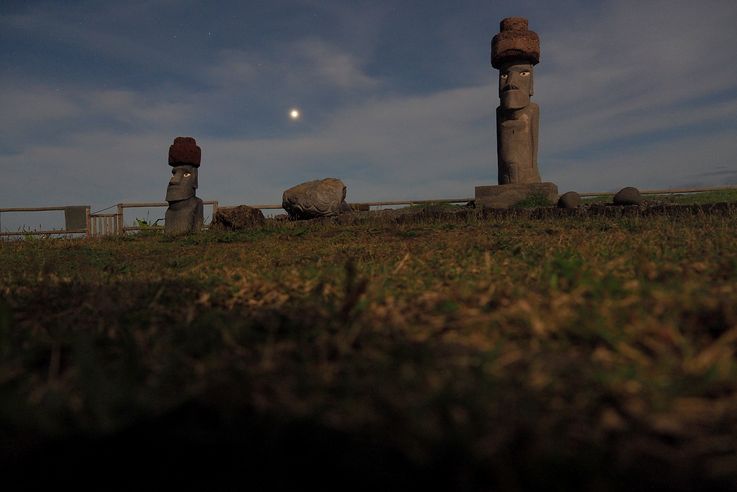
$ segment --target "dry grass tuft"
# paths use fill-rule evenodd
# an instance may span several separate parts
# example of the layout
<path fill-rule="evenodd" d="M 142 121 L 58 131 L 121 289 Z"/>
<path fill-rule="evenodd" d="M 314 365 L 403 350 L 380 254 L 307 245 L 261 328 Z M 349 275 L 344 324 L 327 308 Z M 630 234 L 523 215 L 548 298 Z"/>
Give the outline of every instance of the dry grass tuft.
<path fill-rule="evenodd" d="M 245 233 L 209 233 L 174 241 L 157 236 L 104 240 L 1 243 L 0 250 L 0 425 L 13 451 L 3 451 L 3 459 L 26 466 L 40 456 L 67 464 L 69 450 L 94 461 L 90 443 L 138 444 L 143 457 L 161 450 L 186 462 L 194 458 L 183 450 L 207 449 L 212 459 L 227 465 L 235 449 L 262 470 L 253 483 L 292 483 L 289 475 L 263 477 L 277 464 L 310 474 L 320 470 L 339 482 L 352 478 L 367 488 L 385 483 L 443 485 L 456 489 L 570 487 L 614 489 L 647 486 L 676 489 L 729 487 L 737 477 L 737 215 L 729 210 L 714 214 L 560 217 L 544 218 L 440 212 L 406 218 L 359 216 L 355 221 L 271 224 Z"/>

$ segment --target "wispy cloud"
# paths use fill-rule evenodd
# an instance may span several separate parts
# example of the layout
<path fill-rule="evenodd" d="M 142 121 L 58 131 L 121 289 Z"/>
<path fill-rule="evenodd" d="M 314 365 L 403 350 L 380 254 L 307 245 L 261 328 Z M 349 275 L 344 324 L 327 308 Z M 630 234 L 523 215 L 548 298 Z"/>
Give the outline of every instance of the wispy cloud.
<path fill-rule="evenodd" d="M 317 89 L 322 91 L 331 90 L 342 90 L 351 91 L 375 88 L 380 82 L 367 75 L 356 56 L 327 42 L 311 38 L 281 45 L 267 54 L 253 51 L 225 49 L 218 54 L 217 62 L 206 68 L 202 81 L 213 86 L 227 89 L 272 91 L 289 89 L 304 92 Z"/>
<path fill-rule="evenodd" d="M 395 40 L 410 46 L 420 39 L 447 42 L 438 61 L 432 46 L 417 46 L 412 55 L 433 60 L 421 66 L 429 72 L 406 74 L 402 64 L 381 66 L 389 45 L 382 44 L 382 27 L 396 15 L 393 2 L 359 12 L 342 2 L 295 2 L 301 9 L 315 5 L 316 28 L 310 29 L 304 13 L 290 23 L 303 31 L 281 38 L 204 47 L 192 42 L 190 60 L 185 49 L 169 39 L 178 32 L 187 32 L 188 26 L 154 29 L 158 2 L 136 2 L 137 12 L 153 19 L 141 22 L 141 34 L 109 28 L 109 22 L 72 24 L 73 10 L 60 22 L 41 8 L 5 17 L 0 23 L 11 31 L 54 39 L 76 53 L 92 53 L 113 70 L 131 71 L 121 83 L 97 84 L 77 72 L 51 79 L 41 71 L 5 66 L 0 73 L 4 110 L 0 116 L 0 165 L 5 177 L 0 183 L 0 205 L 87 202 L 101 206 L 124 200 L 155 200 L 161 198 L 167 180 L 166 149 L 176 135 L 193 135 L 203 148 L 200 195 L 227 203 L 279 202 L 282 190 L 304 180 L 330 176 L 340 177 L 349 185 L 349 200 L 472 196 L 474 186 L 496 182 L 495 108 L 497 104 L 495 73 L 488 66 L 488 38 L 496 31 L 498 18 L 481 35 L 475 8 L 493 19 L 502 10 L 471 1 L 474 9 L 432 19 L 441 36 L 418 31 L 427 28 L 408 16 L 402 20 L 405 30 Z M 737 149 L 737 65 L 727 63 L 731 47 L 737 45 L 737 3 L 715 0 L 694 4 L 683 1 L 624 2 L 611 0 L 559 12 L 547 4 L 529 1 L 514 3 L 542 35 L 543 61 L 536 69 L 536 100 L 541 106 L 540 166 L 544 178 L 558 182 L 562 190 L 611 190 L 621 186 L 662 187 L 694 183 L 706 185 L 735 182 L 734 165 Z M 286 120 L 286 109 L 295 103 L 304 107 L 306 119 L 297 125 Z M 414 91 L 406 89 L 434 77 L 444 82 Z M 469 81 L 447 75 L 454 71 L 468 75 Z M 449 46 L 457 47 L 461 55 L 449 58 Z M 416 77 L 404 85 L 394 83 L 402 77 Z M 464 21 L 475 28 L 473 33 L 463 32 Z M 121 13 L 121 22 L 129 22 L 129 14 Z"/>

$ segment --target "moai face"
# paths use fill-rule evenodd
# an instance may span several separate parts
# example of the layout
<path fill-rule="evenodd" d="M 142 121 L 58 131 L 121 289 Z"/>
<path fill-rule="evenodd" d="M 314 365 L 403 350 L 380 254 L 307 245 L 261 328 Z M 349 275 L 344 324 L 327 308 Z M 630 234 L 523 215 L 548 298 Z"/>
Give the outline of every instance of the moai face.
<path fill-rule="evenodd" d="M 172 175 L 167 189 L 166 202 L 172 202 L 185 200 L 195 196 L 195 191 L 198 186 L 198 171 L 196 167 L 183 165 L 184 166 L 176 166 L 172 168 Z"/>
<path fill-rule="evenodd" d="M 501 103 L 501 108 L 507 110 L 517 110 L 527 107 L 530 103 L 530 98 L 533 94 L 533 66 L 528 63 L 513 63 L 504 65 L 500 68 L 499 77 L 499 95 Z"/>

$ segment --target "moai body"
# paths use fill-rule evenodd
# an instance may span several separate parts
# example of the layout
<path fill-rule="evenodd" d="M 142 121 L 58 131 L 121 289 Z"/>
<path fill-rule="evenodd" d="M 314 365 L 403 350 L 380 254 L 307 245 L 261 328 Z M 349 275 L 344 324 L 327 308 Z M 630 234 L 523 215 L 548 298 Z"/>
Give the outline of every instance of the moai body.
<path fill-rule="evenodd" d="M 202 229 L 204 221 L 203 206 L 202 200 L 195 196 L 198 185 L 198 170 L 201 159 L 201 150 L 193 137 L 177 137 L 169 149 L 169 164 L 172 168 L 172 175 L 167 189 L 166 200 L 169 204 L 165 217 L 165 225 L 164 230 L 165 234 L 173 236 L 184 235 L 196 232 Z"/>
<path fill-rule="evenodd" d="M 537 162 L 539 118 L 539 106 L 530 100 L 533 88 L 533 66 L 529 64 L 512 62 L 503 65 L 500 70 L 499 85 L 500 106 L 496 110 L 497 126 L 498 184 L 527 183 L 541 183 Z"/>
<path fill-rule="evenodd" d="M 492 53 L 491 62 L 493 67 L 499 69 L 499 91 L 500 105 L 497 109 L 497 138 L 498 184 L 537 183 L 541 182 L 537 161 L 539 122 L 539 106 L 530 100 L 533 93 L 534 65 L 539 63 L 540 54 L 539 39 L 536 33 L 528 30 L 528 21 L 517 16 L 502 20 L 499 33 L 492 39 Z"/>
<path fill-rule="evenodd" d="M 498 186 L 477 186 L 475 190 L 475 202 L 477 207 L 492 208 L 507 208 L 536 195 L 543 195 L 548 202 L 555 203 L 558 198 L 557 186 L 552 183 L 542 182 L 537 164 L 539 124 L 539 106 L 530 100 L 533 93 L 534 67 L 540 60 L 540 46 L 538 34 L 528 30 L 528 21 L 520 16 L 502 19 L 499 32 L 492 40 L 491 65 L 499 71 L 498 93 L 500 104 L 496 111 Z"/>

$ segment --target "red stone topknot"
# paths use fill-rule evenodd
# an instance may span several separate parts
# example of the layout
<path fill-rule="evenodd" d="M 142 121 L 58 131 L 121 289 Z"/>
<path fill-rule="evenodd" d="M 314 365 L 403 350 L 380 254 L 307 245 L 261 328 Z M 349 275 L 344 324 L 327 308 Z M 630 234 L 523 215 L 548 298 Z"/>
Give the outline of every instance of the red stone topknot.
<path fill-rule="evenodd" d="M 535 65 L 539 63 L 540 59 L 540 42 L 537 33 L 528 29 L 528 23 L 527 19 L 520 17 L 510 17 L 502 20 L 500 24 L 500 32 L 493 37 L 491 47 L 491 63 L 494 68 L 499 69 L 504 63 L 515 62 L 525 62 Z"/>
<path fill-rule="evenodd" d="M 201 160 L 201 151 L 200 147 L 196 145 L 195 139 L 191 137 L 176 137 L 173 143 L 169 148 L 168 161 L 170 166 L 174 166 L 187 165 L 199 168 Z"/>

